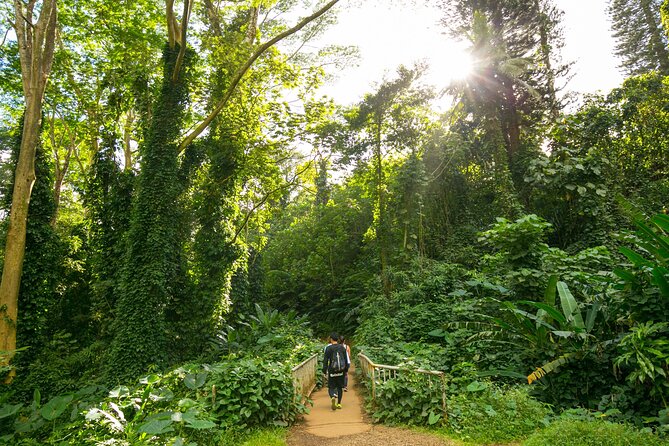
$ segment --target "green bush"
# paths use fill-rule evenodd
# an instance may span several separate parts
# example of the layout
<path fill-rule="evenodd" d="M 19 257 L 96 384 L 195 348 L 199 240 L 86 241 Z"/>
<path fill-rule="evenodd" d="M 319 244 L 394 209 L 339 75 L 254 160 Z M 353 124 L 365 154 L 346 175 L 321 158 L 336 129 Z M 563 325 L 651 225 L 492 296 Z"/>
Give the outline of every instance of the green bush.
<path fill-rule="evenodd" d="M 356 350 L 362 352 L 374 362 L 380 364 L 407 366 L 410 368 L 420 368 L 428 370 L 443 370 L 449 360 L 446 348 L 438 344 L 417 342 L 393 342 L 392 344 L 388 344 L 376 347 L 371 347 L 364 345 L 356 344 Z"/>
<path fill-rule="evenodd" d="M 247 315 L 239 314 L 235 322 L 221 331 L 217 335 L 210 343 L 210 350 L 209 359 L 217 361 L 229 354 L 234 354 L 240 357 L 255 357 L 262 358 L 266 361 L 280 361 L 298 364 L 313 354 L 321 351 L 323 346 L 318 341 L 314 341 L 313 336 L 306 317 L 297 315 L 295 311 L 283 313 L 275 309 L 265 309 L 255 304 L 255 314 Z"/>
<path fill-rule="evenodd" d="M 201 445 L 222 445 L 237 432 L 245 432 L 257 428 L 289 425 L 306 407 L 295 401 L 290 365 L 263 361 L 256 359 L 232 359 L 211 365 L 192 364 L 184 366 L 163 375 L 154 374 L 143 378 L 137 386 L 131 388 L 123 386 L 114 389 L 103 400 L 91 401 L 89 397 L 95 388 L 73 394 L 58 396 L 43 404 L 39 392 L 35 392 L 34 402 L 29 406 L 6 404 L 0 407 L 0 418 L 6 431 L 12 432 L 0 439 L 6 444 L 29 443 L 34 440 L 42 444 L 70 444 L 75 445 L 104 444 L 164 444 L 196 442 Z"/>
<path fill-rule="evenodd" d="M 629 426 L 601 421 L 584 421 L 563 419 L 553 423 L 545 429 L 535 433 L 524 442 L 522 446 L 543 446 L 547 445 L 558 446 L 659 446 L 667 444 L 667 440 L 650 433 L 641 432 Z"/>
<path fill-rule="evenodd" d="M 406 371 L 401 373 L 395 378 L 376 385 L 376 398 L 371 405 L 372 416 L 375 421 L 390 424 L 415 425 L 432 425 L 443 422 L 442 386 L 438 377 L 431 377 L 427 375 Z"/>
<path fill-rule="evenodd" d="M 545 426 L 547 418 L 551 411 L 545 404 L 541 403 L 529 396 L 527 387 L 507 388 L 500 388 L 487 382 L 473 381 L 460 393 L 450 395 L 447 402 L 448 412 L 448 419 L 444 431 L 450 435 L 454 435 L 464 440 L 471 440 L 485 444 L 518 440 L 526 437 L 539 428 Z"/>

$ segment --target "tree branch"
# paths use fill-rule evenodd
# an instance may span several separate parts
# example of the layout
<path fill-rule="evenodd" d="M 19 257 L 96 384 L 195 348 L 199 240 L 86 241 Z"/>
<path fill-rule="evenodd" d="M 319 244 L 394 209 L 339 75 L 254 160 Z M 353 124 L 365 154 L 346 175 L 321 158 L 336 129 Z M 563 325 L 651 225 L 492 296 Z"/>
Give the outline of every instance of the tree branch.
<path fill-rule="evenodd" d="M 193 1 L 188 0 L 184 0 L 184 6 L 181 24 L 181 34 L 179 44 L 180 46 L 178 55 L 175 64 L 172 78 L 172 82 L 176 82 L 178 78 L 180 67 L 183 62 L 186 50 L 186 41 L 187 29 L 192 8 Z"/>
<path fill-rule="evenodd" d="M 166 16 L 168 31 L 168 43 L 170 48 L 174 48 L 177 41 L 177 37 L 179 33 L 179 26 L 177 21 L 174 15 L 174 0 L 166 0 Z"/>
<path fill-rule="evenodd" d="M 231 242 L 231 245 L 235 243 L 239 235 L 242 231 L 247 225 L 250 218 L 256 210 L 263 206 L 272 195 L 280 190 L 288 188 L 294 185 L 296 181 L 302 173 L 306 172 L 311 166 L 313 162 L 311 159 L 303 169 L 295 173 L 292 179 L 286 183 L 270 191 L 263 197 L 261 201 L 253 205 L 253 206 L 246 215 L 241 226 L 237 230 Z"/>
<path fill-rule="evenodd" d="M 302 29 L 305 26 L 322 15 L 334 6 L 340 0 L 331 0 L 324 6 L 313 14 L 305 18 L 293 27 L 281 33 L 260 46 L 256 50 L 244 64 L 237 71 L 233 77 L 223 97 L 210 114 L 189 134 L 184 139 L 179 146 L 179 151 L 182 152 L 198 136 L 203 132 L 226 105 L 240 81 L 255 61 L 268 49 L 278 42 Z"/>

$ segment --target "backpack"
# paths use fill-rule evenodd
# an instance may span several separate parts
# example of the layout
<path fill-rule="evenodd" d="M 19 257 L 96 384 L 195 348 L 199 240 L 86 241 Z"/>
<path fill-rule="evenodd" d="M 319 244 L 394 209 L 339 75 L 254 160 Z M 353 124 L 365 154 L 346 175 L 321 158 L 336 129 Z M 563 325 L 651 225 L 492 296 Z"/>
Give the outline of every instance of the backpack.
<path fill-rule="evenodd" d="M 336 344 L 336 346 L 332 347 L 333 351 L 330 360 L 328 369 L 330 374 L 337 373 L 342 373 L 346 368 L 347 363 L 346 352 L 342 345 Z"/>

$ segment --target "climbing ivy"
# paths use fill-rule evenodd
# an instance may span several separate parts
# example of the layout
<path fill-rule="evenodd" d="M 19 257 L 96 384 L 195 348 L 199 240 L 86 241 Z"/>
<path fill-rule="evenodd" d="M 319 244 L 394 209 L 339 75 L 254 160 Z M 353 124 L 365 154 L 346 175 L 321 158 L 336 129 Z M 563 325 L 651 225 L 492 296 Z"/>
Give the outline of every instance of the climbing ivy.
<path fill-rule="evenodd" d="M 167 363 L 167 329 L 165 317 L 165 307 L 178 291 L 181 245 L 179 238 L 181 217 L 178 204 L 181 187 L 178 181 L 177 146 L 185 116 L 185 108 L 188 102 L 189 71 L 193 58 L 192 50 L 186 51 L 186 56 L 177 79 L 173 81 L 173 69 L 180 48 L 165 48 L 163 55 L 164 65 L 163 84 L 155 107 L 145 143 L 141 149 L 141 172 L 138 178 L 136 196 L 131 217 L 127 251 L 114 323 L 114 339 L 107 366 L 107 376 L 111 380 L 136 377 L 151 366 L 164 367 Z"/>

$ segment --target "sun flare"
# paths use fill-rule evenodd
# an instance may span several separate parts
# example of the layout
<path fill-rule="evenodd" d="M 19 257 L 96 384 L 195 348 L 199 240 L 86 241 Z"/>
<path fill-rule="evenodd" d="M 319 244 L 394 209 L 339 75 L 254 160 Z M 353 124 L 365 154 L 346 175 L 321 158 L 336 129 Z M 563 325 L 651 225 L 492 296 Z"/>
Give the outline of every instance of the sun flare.
<path fill-rule="evenodd" d="M 447 86 L 454 81 L 462 80 L 468 76 L 472 70 L 472 59 L 469 53 L 463 49 L 455 48 L 449 48 L 449 50 L 436 57 L 432 57 L 430 61 L 430 69 L 428 75 L 428 80 L 438 88 L 442 88 Z"/>

